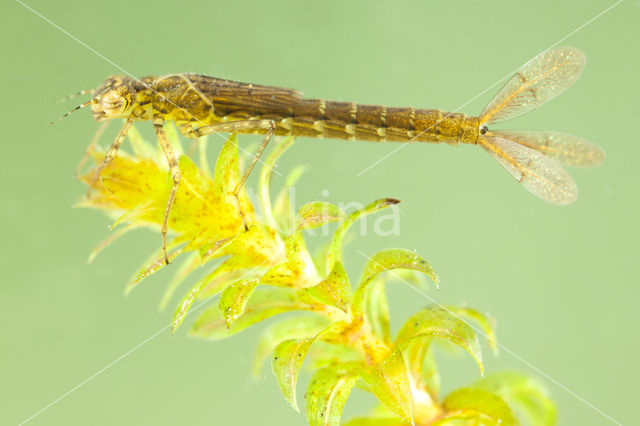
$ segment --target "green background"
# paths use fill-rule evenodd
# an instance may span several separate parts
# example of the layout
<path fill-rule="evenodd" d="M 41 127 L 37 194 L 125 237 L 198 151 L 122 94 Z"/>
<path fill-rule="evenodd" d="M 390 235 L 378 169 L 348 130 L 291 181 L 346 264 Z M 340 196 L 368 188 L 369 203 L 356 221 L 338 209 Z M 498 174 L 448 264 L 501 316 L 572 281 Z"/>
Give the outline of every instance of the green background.
<path fill-rule="evenodd" d="M 465 106 L 468 101 L 614 3 L 610 1 L 453 1 L 445 2 L 257 1 L 253 2 L 83 1 L 48 2 L 31 0 L 29 5 L 108 59 L 100 57 L 18 3 L 6 0 L 0 7 L 1 85 L 0 311 L 2 315 L 0 362 L 0 424 L 15 424 L 25 420 L 162 329 L 170 322 L 171 310 L 159 313 L 156 307 L 171 271 L 158 274 L 124 300 L 123 285 L 161 239 L 147 230 L 124 237 L 87 266 L 87 255 L 108 233 L 109 220 L 98 211 L 71 208 L 86 189 L 72 178 L 74 168 L 97 126 L 86 109 L 51 127 L 45 125 L 80 101 L 57 105 L 54 100 L 80 89 L 96 87 L 106 76 L 123 73 L 114 64 L 137 76 L 189 71 L 242 81 L 297 88 L 314 98 L 456 110 L 476 115 L 500 87 L 499 83 Z M 612 422 L 551 381 L 542 372 L 623 424 L 636 420 L 638 368 L 638 195 L 640 148 L 637 134 L 639 112 L 638 2 L 626 1 L 559 43 L 583 49 L 588 59 L 586 70 L 575 86 L 539 110 L 505 124 L 503 128 L 556 130 L 579 135 L 602 145 L 608 154 L 604 166 L 594 170 L 571 170 L 581 192 L 577 202 L 565 208 L 546 204 L 523 189 L 487 155 L 476 147 L 414 144 L 403 148 L 360 176 L 356 176 L 399 145 L 300 139 L 278 165 L 284 172 L 303 162 L 311 167 L 296 188 L 297 205 L 316 199 L 364 203 L 385 196 L 400 198 L 401 235 L 383 237 L 357 236 L 345 251 L 349 271 L 356 277 L 369 254 L 387 246 L 414 249 L 432 262 L 442 279 L 441 291 L 429 294 L 442 304 L 465 303 L 496 316 L 498 337 L 505 348 L 497 357 L 486 351 L 487 370 L 516 369 L 544 380 L 558 405 L 560 424 L 605 425 Z M 190 424 L 304 424 L 304 417 L 288 408 L 268 370 L 256 384 L 248 372 L 260 325 L 231 339 L 212 343 L 177 335 L 161 333 L 33 419 L 29 424 Z M 446 390 L 474 381 L 479 375 L 470 357 L 443 354 L 442 374 Z M 401 283 L 389 287 L 393 326 L 429 302 Z M 364 412 L 374 401 L 355 391 L 344 418 Z M 239 139 L 249 144 L 257 140 L 248 135 Z M 149 134 L 148 123 L 137 126 Z M 105 140 L 114 136 L 115 124 Z"/>

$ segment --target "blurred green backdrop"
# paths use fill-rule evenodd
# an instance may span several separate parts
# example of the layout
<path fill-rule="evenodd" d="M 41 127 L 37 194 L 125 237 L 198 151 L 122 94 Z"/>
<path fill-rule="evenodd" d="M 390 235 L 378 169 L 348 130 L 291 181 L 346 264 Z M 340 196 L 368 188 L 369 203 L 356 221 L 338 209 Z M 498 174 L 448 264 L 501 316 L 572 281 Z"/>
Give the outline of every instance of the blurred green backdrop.
<path fill-rule="evenodd" d="M 146 231 L 126 236 L 87 266 L 86 257 L 95 244 L 108 235 L 108 219 L 96 211 L 70 208 L 86 189 L 72 179 L 74 168 L 97 126 L 86 109 L 50 128 L 45 124 L 79 102 L 54 104 L 62 95 L 97 86 L 106 76 L 121 73 L 114 63 L 136 76 L 190 71 L 236 80 L 298 88 L 311 97 L 392 105 L 456 109 L 544 49 L 573 32 L 615 2 L 611 1 L 409 1 L 387 2 L 347 1 L 76 1 L 54 2 L 29 0 L 28 5 L 102 55 L 97 55 L 17 2 L 3 2 L 0 20 L 2 51 L 2 95 L 0 285 L 2 349 L 0 353 L 0 424 L 15 424 L 25 420 L 138 345 L 145 344 L 34 418 L 29 424 L 222 424 L 304 424 L 304 417 L 288 408 L 268 370 L 260 384 L 251 380 L 249 368 L 259 326 L 226 341 L 211 343 L 164 332 L 146 341 L 170 321 L 171 311 L 158 313 L 156 307 L 171 271 L 153 277 L 124 300 L 123 286 L 150 251 L 159 245 L 159 235 Z M 387 195 L 402 199 L 400 236 L 357 236 L 345 252 L 350 272 L 356 275 L 366 260 L 361 254 L 392 246 L 415 249 L 433 263 L 442 278 L 442 289 L 431 294 L 441 303 L 467 303 L 498 318 L 498 337 L 517 357 L 503 351 L 496 357 L 487 352 L 487 370 L 517 369 L 544 380 L 558 405 L 560 424 L 605 425 L 613 422 L 527 365 L 533 366 L 621 423 L 633 423 L 637 391 L 639 342 L 637 328 L 640 147 L 637 139 L 639 2 L 625 1 L 561 42 L 584 50 L 589 61 L 581 79 L 558 99 L 503 127 L 556 130 L 582 136 L 603 146 L 608 154 L 603 168 L 571 171 L 581 189 L 578 201 L 567 208 L 549 205 L 526 192 L 481 149 L 417 144 L 403 148 L 362 175 L 356 175 L 399 145 L 300 139 L 278 165 L 282 172 L 304 162 L 311 167 L 296 189 L 297 205 L 313 199 L 364 203 Z M 398 326 L 404 318 L 429 302 L 404 285 L 390 286 L 393 325 Z M 475 380 L 478 373 L 470 357 L 444 358 L 442 370 L 446 390 Z M 464 113 L 477 114 L 501 85 L 497 85 L 461 109 Z M 366 411 L 373 401 L 355 394 L 346 407 L 345 417 Z"/>

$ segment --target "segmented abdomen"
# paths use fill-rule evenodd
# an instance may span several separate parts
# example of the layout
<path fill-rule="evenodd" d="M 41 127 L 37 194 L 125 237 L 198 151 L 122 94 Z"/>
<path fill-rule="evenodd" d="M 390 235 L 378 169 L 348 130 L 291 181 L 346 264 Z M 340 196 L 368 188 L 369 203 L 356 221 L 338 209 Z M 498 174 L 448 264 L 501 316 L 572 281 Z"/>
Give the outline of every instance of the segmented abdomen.
<path fill-rule="evenodd" d="M 409 108 L 396 108 L 379 105 L 365 105 L 347 102 L 336 102 L 319 99 L 305 99 L 293 106 L 293 115 L 290 120 L 277 121 L 277 133 L 301 136 L 356 140 L 379 141 L 389 141 L 456 142 L 460 141 L 469 142 L 474 132 L 472 118 L 456 113 L 446 113 L 440 110 L 432 110 Z"/>

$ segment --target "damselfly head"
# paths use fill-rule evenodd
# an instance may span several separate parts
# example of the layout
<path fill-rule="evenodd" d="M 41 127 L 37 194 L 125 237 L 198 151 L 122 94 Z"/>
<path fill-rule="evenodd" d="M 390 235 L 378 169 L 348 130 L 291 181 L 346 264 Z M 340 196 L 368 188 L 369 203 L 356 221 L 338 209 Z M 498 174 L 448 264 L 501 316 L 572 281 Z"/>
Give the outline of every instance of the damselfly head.
<path fill-rule="evenodd" d="M 95 94 L 91 102 L 91 106 L 94 118 L 99 121 L 111 118 L 123 117 L 128 115 L 130 109 L 133 105 L 136 97 L 136 90 L 134 86 L 135 81 L 129 77 L 123 76 L 114 76 L 108 78 L 95 92 Z"/>

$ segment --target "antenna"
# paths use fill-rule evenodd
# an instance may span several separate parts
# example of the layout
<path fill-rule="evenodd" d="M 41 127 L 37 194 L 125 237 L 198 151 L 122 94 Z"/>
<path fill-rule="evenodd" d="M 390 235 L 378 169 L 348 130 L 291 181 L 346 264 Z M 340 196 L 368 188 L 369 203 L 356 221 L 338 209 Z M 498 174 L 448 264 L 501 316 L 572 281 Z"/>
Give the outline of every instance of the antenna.
<path fill-rule="evenodd" d="M 87 90 L 82 90 L 73 94 L 71 94 L 58 100 L 56 103 L 62 103 L 82 95 L 91 94 L 95 93 L 95 89 L 85 89 Z"/>
<path fill-rule="evenodd" d="M 57 122 L 60 121 L 68 116 L 72 113 L 80 109 L 90 105 L 93 103 L 93 100 L 89 100 L 77 106 L 57 119 L 50 122 L 49 125 L 52 125 Z"/>

